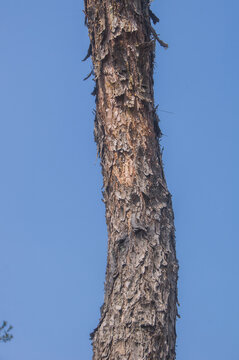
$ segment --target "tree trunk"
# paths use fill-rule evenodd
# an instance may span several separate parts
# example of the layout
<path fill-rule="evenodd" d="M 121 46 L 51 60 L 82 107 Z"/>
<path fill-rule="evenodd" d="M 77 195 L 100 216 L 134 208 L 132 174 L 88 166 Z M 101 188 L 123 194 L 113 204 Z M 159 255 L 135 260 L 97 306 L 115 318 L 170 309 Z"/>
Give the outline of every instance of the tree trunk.
<path fill-rule="evenodd" d="M 174 219 L 170 194 L 165 181 L 159 143 L 160 132 L 154 103 L 153 84 L 153 72 L 156 34 L 150 23 L 150 18 L 157 19 L 149 8 L 149 2 L 145 0 L 85 0 L 85 11 L 91 44 L 89 51 L 92 55 L 96 85 L 94 92 L 96 100 L 95 136 L 101 161 L 104 184 L 104 200 L 106 207 L 106 217 L 108 232 L 108 255 L 106 275 L 104 304 L 101 309 L 101 318 L 98 326 L 91 335 L 93 342 L 93 360 L 175 360 L 175 343 L 176 339 L 175 324 L 177 312 L 177 276 L 178 266 L 175 252 Z"/>

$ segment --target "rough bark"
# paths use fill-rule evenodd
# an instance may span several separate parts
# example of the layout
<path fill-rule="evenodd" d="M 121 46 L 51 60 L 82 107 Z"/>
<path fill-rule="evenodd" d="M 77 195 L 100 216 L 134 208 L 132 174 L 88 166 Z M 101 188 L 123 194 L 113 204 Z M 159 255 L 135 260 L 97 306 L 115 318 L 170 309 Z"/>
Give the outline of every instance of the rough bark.
<path fill-rule="evenodd" d="M 85 11 L 91 44 L 90 49 L 92 56 L 96 86 L 94 92 L 96 99 L 95 137 L 101 161 L 104 185 L 104 200 L 106 208 L 106 217 L 108 232 L 108 254 L 105 287 L 105 295 L 99 324 L 92 334 L 94 360 L 174 360 L 176 335 L 175 326 L 177 311 L 177 276 L 178 266 L 175 251 L 174 220 L 171 198 L 165 180 L 159 143 L 160 132 L 154 103 L 153 86 L 153 74 L 155 42 L 150 21 L 151 13 L 148 1 L 142 0 L 85 0 Z"/>

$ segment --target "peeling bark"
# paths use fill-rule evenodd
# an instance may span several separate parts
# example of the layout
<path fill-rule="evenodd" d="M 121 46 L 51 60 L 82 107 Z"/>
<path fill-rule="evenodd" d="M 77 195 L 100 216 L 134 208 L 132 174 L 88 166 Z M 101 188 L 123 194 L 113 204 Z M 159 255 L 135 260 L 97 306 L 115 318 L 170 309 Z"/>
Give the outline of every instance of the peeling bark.
<path fill-rule="evenodd" d="M 149 2 L 145 0 L 85 0 L 85 12 L 89 33 L 96 86 L 93 93 L 96 97 L 95 138 L 101 161 L 104 185 L 104 200 L 106 208 L 106 217 L 108 232 L 108 253 L 104 303 L 101 309 L 101 318 L 98 326 L 91 335 L 93 343 L 93 360 L 174 360 L 176 335 L 175 326 L 177 311 L 177 278 L 178 266 L 175 251 L 174 220 L 171 198 L 165 180 L 159 142 L 160 131 L 154 102 L 153 83 L 153 71 L 155 48 L 155 41 L 150 18 L 156 22 L 158 18 L 149 10 Z"/>

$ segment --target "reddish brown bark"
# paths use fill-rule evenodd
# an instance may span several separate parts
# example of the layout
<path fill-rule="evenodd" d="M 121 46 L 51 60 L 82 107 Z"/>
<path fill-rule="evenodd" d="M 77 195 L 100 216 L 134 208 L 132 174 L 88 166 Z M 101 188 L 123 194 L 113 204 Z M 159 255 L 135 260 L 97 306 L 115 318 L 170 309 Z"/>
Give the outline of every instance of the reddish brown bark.
<path fill-rule="evenodd" d="M 108 230 L 108 254 L 104 304 L 101 310 L 101 318 L 98 326 L 92 334 L 93 344 L 94 360 L 174 360 L 176 335 L 175 331 L 177 292 L 177 274 L 178 268 L 175 251 L 174 220 L 171 199 L 165 180 L 159 144 L 160 131 L 154 105 L 153 84 L 153 72 L 155 43 L 150 22 L 149 2 L 143 0 L 85 0 L 85 9 L 90 38 L 96 85 L 96 105 L 95 136 L 101 161 L 104 184 L 104 199 L 106 207 L 106 218 Z"/>

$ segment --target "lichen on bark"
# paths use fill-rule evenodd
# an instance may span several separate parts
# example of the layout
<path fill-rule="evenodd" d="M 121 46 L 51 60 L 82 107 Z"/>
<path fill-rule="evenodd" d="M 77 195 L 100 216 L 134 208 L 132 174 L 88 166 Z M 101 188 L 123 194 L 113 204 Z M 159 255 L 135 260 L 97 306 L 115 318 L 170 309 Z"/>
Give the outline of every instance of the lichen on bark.
<path fill-rule="evenodd" d="M 178 265 L 175 251 L 174 218 L 171 197 L 165 180 L 159 141 L 160 132 L 154 102 L 153 79 L 153 70 L 155 51 L 155 38 L 150 21 L 152 17 L 148 0 L 85 0 L 86 22 L 88 26 L 96 87 L 94 93 L 96 97 L 95 136 L 102 167 L 108 236 L 108 253 L 106 274 L 104 303 L 101 309 L 101 317 L 98 325 L 92 334 L 94 360 L 174 360 L 176 335 L 175 326 L 177 311 L 177 281 Z"/>

